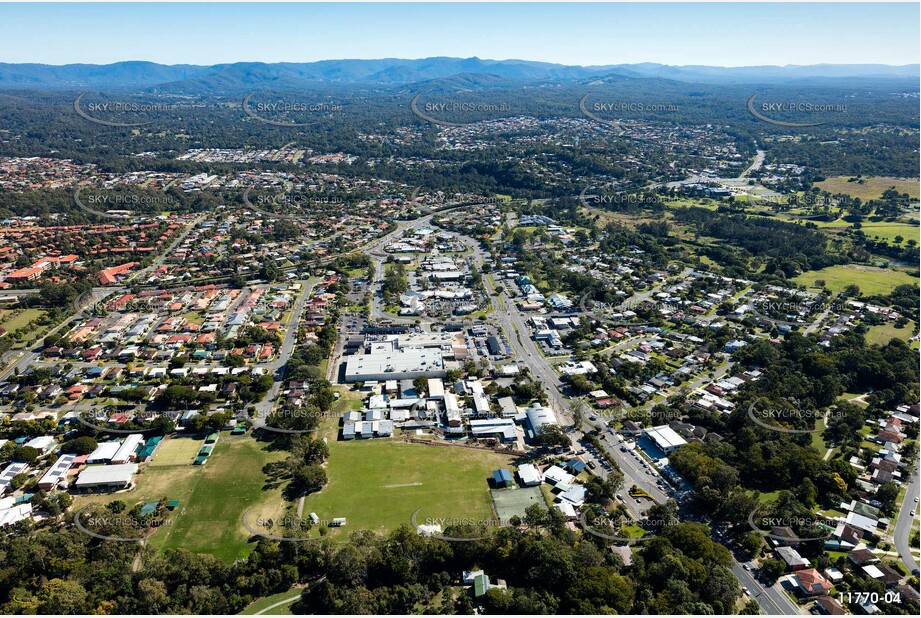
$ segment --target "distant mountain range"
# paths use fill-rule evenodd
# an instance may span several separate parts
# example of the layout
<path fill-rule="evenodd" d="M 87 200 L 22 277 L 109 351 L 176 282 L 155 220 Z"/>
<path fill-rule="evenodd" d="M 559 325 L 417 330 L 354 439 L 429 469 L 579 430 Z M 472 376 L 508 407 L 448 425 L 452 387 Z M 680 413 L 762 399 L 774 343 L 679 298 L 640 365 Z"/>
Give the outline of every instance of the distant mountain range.
<path fill-rule="evenodd" d="M 436 80 L 470 82 L 481 87 L 491 84 L 503 87 L 519 83 L 583 81 L 618 76 L 630 78 L 654 78 L 701 84 L 763 84 L 846 83 L 852 80 L 918 80 L 921 75 L 918 64 L 895 66 L 872 64 L 836 64 L 738 67 L 674 66 L 651 63 L 598 66 L 575 66 L 520 60 L 486 60 L 475 58 L 434 57 L 422 59 L 333 60 L 305 63 L 271 63 L 245 62 L 207 66 L 187 65 L 166 65 L 141 61 L 128 61 L 105 65 L 73 64 L 60 66 L 37 64 L 0 64 L 0 88 L 52 90 L 138 90 L 174 94 L 230 93 L 253 89 L 291 90 L 326 84 L 362 84 L 371 87 L 392 88 Z"/>

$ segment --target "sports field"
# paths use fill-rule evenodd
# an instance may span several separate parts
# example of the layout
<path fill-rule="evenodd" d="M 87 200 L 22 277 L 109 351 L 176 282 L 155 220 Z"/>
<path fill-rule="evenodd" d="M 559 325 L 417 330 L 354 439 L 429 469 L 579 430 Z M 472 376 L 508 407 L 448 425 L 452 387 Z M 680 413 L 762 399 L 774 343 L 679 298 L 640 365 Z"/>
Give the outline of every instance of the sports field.
<path fill-rule="evenodd" d="M 227 562 L 246 557 L 254 545 L 247 541 L 250 535 L 242 524 L 242 514 L 250 508 L 253 517 L 279 516 L 285 507 L 280 488 L 264 490 L 266 478 L 262 469 L 266 463 L 284 458 L 285 451 L 268 451 L 265 443 L 260 443 L 248 436 L 231 438 L 223 435 L 205 466 L 190 466 L 198 475 L 193 490 L 174 524 L 154 535 L 152 545 L 162 548 L 183 548 L 193 552 L 209 553 Z M 171 474 L 182 468 L 168 468 Z"/>
<path fill-rule="evenodd" d="M 183 437 L 173 438 L 167 437 L 159 444 L 154 453 L 151 462 L 151 467 L 175 466 L 180 465 L 191 465 L 200 449 L 204 443 L 203 440 L 189 437 Z"/>
<path fill-rule="evenodd" d="M 912 239 L 918 242 L 921 229 L 918 225 L 914 225 L 906 223 L 876 222 L 866 222 L 862 224 L 861 229 L 866 236 L 870 239 L 876 240 L 877 239 L 886 241 L 893 245 L 900 244 L 896 242 L 896 237 L 902 236 L 901 246 L 907 247 L 907 241 Z"/>
<path fill-rule="evenodd" d="M 918 243 L 921 230 L 918 225 L 904 222 L 879 222 L 867 221 L 862 223 L 860 229 L 870 240 L 884 240 L 893 245 L 907 247 L 907 241 L 913 239 Z M 840 219 L 836 221 L 813 221 L 815 225 L 828 232 L 837 232 L 852 229 L 852 224 Z M 901 244 L 896 242 L 897 236 L 902 238 Z"/>
<path fill-rule="evenodd" d="M 894 288 L 903 284 L 918 284 L 918 279 L 902 271 L 890 269 L 858 265 L 841 265 L 826 268 L 816 271 L 809 271 L 796 277 L 794 281 L 811 288 L 816 280 L 824 280 L 827 288 L 833 292 L 838 293 L 851 284 L 857 285 L 863 295 L 886 294 L 891 293 Z"/>
<path fill-rule="evenodd" d="M 831 193 L 844 193 L 863 201 L 880 198 L 884 191 L 894 186 L 899 193 L 908 193 L 914 200 L 919 198 L 919 185 L 917 180 L 886 177 L 868 177 L 862 178 L 863 184 L 856 182 L 848 182 L 848 176 L 838 176 L 829 178 L 815 185 Z"/>
<path fill-rule="evenodd" d="M 150 545 L 160 548 L 184 548 L 194 552 L 208 553 L 227 562 L 246 556 L 254 545 L 248 541 L 250 535 L 242 525 L 242 514 L 252 507 L 252 517 L 279 516 L 286 506 L 279 488 L 264 490 L 265 478 L 262 468 L 266 463 L 284 458 L 285 451 L 267 451 L 265 443 L 256 442 L 251 436 L 231 437 L 225 432 L 206 465 L 141 466 L 141 471 L 135 478 L 135 487 L 130 491 L 111 494 L 92 494 L 75 496 L 75 510 L 90 504 L 107 503 L 120 498 L 130 507 L 139 502 L 168 498 L 180 500 L 179 508 L 168 516 L 170 523 L 161 527 L 150 539 Z"/>
<path fill-rule="evenodd" d="M 327 464 L 328 485 L 320 492 L 306 497 L 303 513 L 315 512 L 322 521 L 339 517 L 347 518 L 347 526 L 333 531 L 336 536 L 359 528 L 382 532 L 411 524 L 412 514 L 421 507 L 416 522 L 424 525 L 426 519 L 461 518 L 484 520 L 493 518 L 488 479 L 496 468 L 509 466 L 510 457 L 486 451 L 444 446 L 430 446 L 406 443 L 397 438 L 347 441 L 336 441 L 337 428 L 331 423 L 324 427 L 324 434 L 328 439 L 330 454 Z"/>
<path fill-rule="evenodd" d="M 893 322 L 888 322 L 884 324 L 872 326 L 869 328 L 865 338 L 868 343 L 883 345 L 889 342 L 891 339 L 896 338 L 906 341 L 912 336 L 914 325 L 914 321 L 910 321 L 907 325 L 901 328 L 897 328 Z"/>

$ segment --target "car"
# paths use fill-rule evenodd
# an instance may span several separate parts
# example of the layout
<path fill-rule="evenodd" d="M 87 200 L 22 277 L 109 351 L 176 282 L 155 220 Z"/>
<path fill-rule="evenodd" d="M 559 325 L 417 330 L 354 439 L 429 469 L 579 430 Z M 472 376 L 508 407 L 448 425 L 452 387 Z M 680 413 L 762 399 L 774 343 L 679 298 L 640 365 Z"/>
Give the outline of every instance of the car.
<path fill-rule="evenodd" d="M 919 497 L 915 497 L 914 500 L 915 503 L 918 503 L 919 501 Z"/>
<path fill-rule="evenodd" d="M 743 568 L 747 571 L 751 571 L 751 565 L 746 563 L 746 564 L 743 565 Z"/>
<path fill-rule="evenodd" d="M 635 498 L 635 502 L 638 504 L 641 504 L 641 500 L 638 498 L 636 500 Z"/>
<path fill-rule="evenodd" d="M 747 587 L 743 586 L 742 589 L 744 594 L 749 595 L 747 594 L 751 594 L 750 593 Z"/>

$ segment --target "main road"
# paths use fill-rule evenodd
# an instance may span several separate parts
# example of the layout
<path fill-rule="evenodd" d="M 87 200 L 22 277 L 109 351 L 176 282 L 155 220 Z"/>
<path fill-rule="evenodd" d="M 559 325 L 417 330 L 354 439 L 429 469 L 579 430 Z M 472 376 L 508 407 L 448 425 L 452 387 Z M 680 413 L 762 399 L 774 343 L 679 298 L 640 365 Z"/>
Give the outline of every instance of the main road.
<path fill-rule="evenodd" d="M 919 568 L 917 562 L 912 553 L 912 545 L 910 541 L 913 519 L 911 512 L 917 512 L 919 495 L 919 477 L 916 472 L 911 481 L 908 485 L 898 515 L 894 531 L 894 541 L 900 557 L 910 573 Z"/>
<path fill-rule="evenodd" d="M 577 441 L 588 431 L 598 431 L 599 442 L 606 455 L 613 458 L 624 475 L 624 486 L 635 485 L 650 494 L 657 503 L 664 503 L 671 495 L 681 503 L 682 496 L 671 491 L 665 492 L 657 486 L 658 474 L 652 466 L 643 465 L 644 460 L 628 448 L 626 452 L 619 450 L 625 443 L 616 432 L 602 425 L 593 424 L 584 419 L 581 427 L 573 427 L 573 414 L 561 390 L 562 384 L 557 373 L 529 335 L 526 316 L 503 294 L 496 295 L 489 277 L 484 277 L 483 281 L 488 295 L 497 299 L 490 317 L 501 325 L 514 352 L 529 367 L 532 377 L 541 380 L 556 415 L 562 424 L 571 426 L 570 433 Z M 742 562 L 733 557 L 732 571 L 765 613 L 775 615 L 797 615 L 801 613 L 797 605 L 777 585 L 764 587 L 745 569 Z M 628 306 L 650 299 L 666 283 L 664 282 L 646 291 L 637 294 L 623 302 Z M 474 258 L 481 270 L 486 254 L 471 238 L 463 237 L 473 250 Z M 636 519 L 642 518 L 642 507 L 625 495 L 625 506 Z M 715 373 L 718 379 L 728 371 L 730 364 L 727 360 L 719 366 Z M 711 378 L 703 376 L 690 383 L 690 388 L 697 388 Z M 680 274 L 685 278 L 690 272 L 689 267 Z"/>
<path fill-rule="evenodd" d="M 8 376 L 17 371 L 21 372 L 36 361 L 39 357 L 46 338 L 70 325 L 76 320 L 83 317 L 85 310 L 98 302 L 114 291 L 110 289 L 96 288 L 88 296 L 76 309 L 75 313 L 62 320 L 57 326 L 51 329 L 42 337 L 33 344 L 28 351 L 11 351 L 5 355 L 4 362 L 8 364 L 0 372 L 0 381 L 6 380 Z"/>

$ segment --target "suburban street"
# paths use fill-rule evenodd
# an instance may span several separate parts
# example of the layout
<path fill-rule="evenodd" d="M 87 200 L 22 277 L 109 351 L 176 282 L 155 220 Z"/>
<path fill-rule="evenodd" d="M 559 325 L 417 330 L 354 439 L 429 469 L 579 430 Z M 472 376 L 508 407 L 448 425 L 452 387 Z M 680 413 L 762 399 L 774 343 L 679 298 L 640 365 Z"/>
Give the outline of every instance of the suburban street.
<path fill-rule="evenodd" d="M 204 215 L 200 215 L 190 222 L 166 249 L 146 268 L 138 271 L 128 277 L 127 281 L 131 282 L 142 277 L 142 275 L 146 276 L 152 273 L 164 263 L 167 258 L 185 239 L 193 229 L 199 225 L 204 218 Z"/>
<path fill-rule="evenodd" d="M 307 299 L 319 281 L 317 278 L 312 278 L 308 281 L 298 281 L 302 286 L 302 290 L 294 302 L 290 321 L 287 326 L 286 333 L 275 360 L 268 364 L 260 366 L 268 370 L 274 379 L 273 385 L 269 391 L 256 406 L 257 414 L 253 421 L 254 427 L 260 427 L 264 425 L 266 417 L 270 414 L 284 378 L 283 369 L 294 350 L 297 342 L 298 325 Z"/>
<path fill-rule="evenodd" d="M 560 390 L 563 386 L 558 374 L 529 335 L 526 317 L 504 293 L 497 296 L 489 277 L 484 277 L 483 282 L 489 296 L 496 300 L 491 318 L 501 325 L 516 356 L 528 366 L 532 376 L 540 381 L 544 387 L 554 411 L 562 425 L 573 425 L 572 410 Z M 599 440 L 606 453 L 613 458 L 624 475 L 623 487 L 624 503 L 629 513 L 639 521 L 648 506 L 645 500 L 639 504 L 625 492 L 634 485 L 650 494 L 660 505 L 670 498 L 655 482 L 660 478 L 652 466 L 644 466 L 642 456 L 635 455 L 633 450 L 620 451 L 623 438 L 600 422 L 592 423 L 586 419 L 581 428 L 573 428 L 569 435 L 576 441 L 580 440 L 586 431 L 600 430 Z M 778 586 L 765 587 L 744 569 L 742 562 L 733 557 L 732 571 L 743 586 L 748 589 L 764 614 L 781 615 L 796 615 L 802 613 L 798 607 Z M 622 305 L 630 306 L 650 299 L 664 286 L 664 282 L 626 300 Z M 466 239 L 474 254 L 474 259 L 480 268 L 485 260 L 485 252 L 471 239 Z M 713 379 L 705 375 L 679 387 L 692 390 Z M 731 364 L 725 360 L 714 372 L 716 380 L 725 375 Z M 685 277 L 693 270 L 687 267 L 679 276 Z M 597 460 L 587 451 L 583 457 L 589 460 Z M 634 339 L 621 345 L 634 345 L 638 341 Z M 681 496 L 674 496 L 680 504 Z"/>

